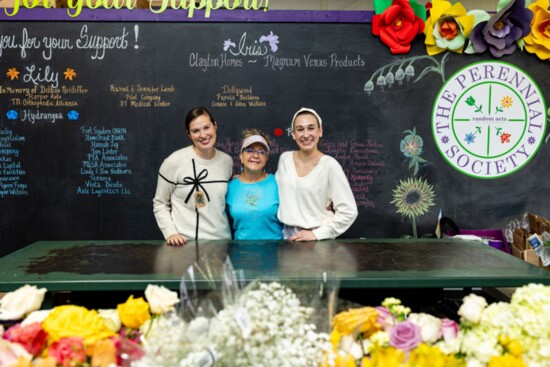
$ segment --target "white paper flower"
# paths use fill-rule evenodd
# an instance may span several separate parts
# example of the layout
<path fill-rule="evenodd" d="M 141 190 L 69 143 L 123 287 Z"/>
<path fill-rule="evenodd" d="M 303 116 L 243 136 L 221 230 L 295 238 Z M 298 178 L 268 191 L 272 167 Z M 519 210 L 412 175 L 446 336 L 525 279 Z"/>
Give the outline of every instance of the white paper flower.
<path fill-rule="evenodd" d="M 478 323 L 481 317 L 483 311 L 487 305 L 487 301 L 483 297 L 473 294 L 471 294 L 463 298 L 463 303 L 458 310 L 458 314 L 465 319 L 469 321 L 474 323 Z"/>
<path fill-rule="evenodd" d="M 47 290 L 44 288 L 39 289 L 35 286 L 26 285 L 21 287 L 15 291 L 7 293 L 0 301 L 0 320 L 15 320 L 22 319 L 26 314 L 37 310 L 41 307 L 45 294 Z"/>
<path fill-rule="evenodd" d="M 161 314 L 165 313 L 170 310 L 173 310 L 175 305 L 180 302 L 177 293 L 168 289 L 163 286 L 158 286 L 149 284 L 145 291 L 145 296 L 150 307 L 151 312 L 155 314 Z"/>

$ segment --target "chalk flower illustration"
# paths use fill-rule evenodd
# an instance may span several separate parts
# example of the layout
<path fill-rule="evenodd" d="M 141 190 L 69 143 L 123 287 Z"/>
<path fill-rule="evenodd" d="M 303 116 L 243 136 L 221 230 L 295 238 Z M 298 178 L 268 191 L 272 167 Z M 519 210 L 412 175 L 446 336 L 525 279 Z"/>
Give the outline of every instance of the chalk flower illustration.
<path fill-rule="evenodd" d="M 7 119 L 10 120 L 16 120 L 18 116 L 18 115 L 17 111 L 13 110 L 9 110 L 6 114 Z"/>
<path fill-rule="evenodd" d="M 533 20 L 531 22 L 531 32 L 524 38 L 525 48 L 527 52 L 536 54 L 542 60 L 550 60 L 550 5 L 548 0 L 539 0 L 531 3 L 528 7 L 534 14 Z"/>
<path fill-rule="evenodd" d="M 72 81 L 77 75 L 74 69 L 70 68 L 66 68 L 65 72 L 63 73 L 66 80 L 68 80 L 67 79 Z"/>
<path fill-rule="evenodd" d="M 416 218 L 427 213 L 430 207 L 434 205 L 435 193 L 432 186 L 427 181 L 420 178 L 410 178 L 405 180 L 401 180 L 397 186 L 393 191 L 393 200 L 390 202 L 395 205 L 398 214 L 412 219 L 413 233 L 413 238 L 417 238 Z"/>
<path fill-rule="evenodd" d="M 420 156 L 423 150 L 423 140 L 420 136 L 416 134 L 416 129 L 414 126 L 413 130 L 407 130 L 403 132 L 407 135 L 401 140 L 400 145 L 400 149 L 403 154 L 409 161 L 409 169 L 414 169 L 414 175 L 418 174 L 419 167 L 427 163 L 425 159 Z"/>
<path fill-rule="evenodd" d="M 79 116 L 79 114 L 76 110 L 72 110 L 67 113 L 68 120 L 78 120 Z"/>
<path fill-rule="evenodd" d="M 279 36 L 275 35 L 271 30 L 270 33 L 270 34 L 266 36 L 261 36 L 259 40 L 261 44 L 263 42 L 268 42 L 270 46 L 270 48 L 272 52 L 276 52 L 278 49 L 279 40 Z"/>
<path fill-rule="evenodd" d="M 513 99 L 509 96 L 504 96 L 501 100 L 501 106 L 504 108 L 510 108 L 513 104 Z"/>
<path fill-rule="evenodd" d="M 432 186 L 425 180 L 421 178 L 409 178 L 405 180 L 401 180 L 397 186 L 393 191 L 393 199 L 391 203 L 395 205 L 397 210 L 397 213 L 410 218 L 417 217 L 426 214 L 430 207 L 434 205 L 435 194 Z"/>
<path fill-rule="evenodd" d="M 11 80 L 18 79 L 19 77 L 20 72 L 15 68 L 9 68 L 7 73 L 6 74 L 10 79 Z"/>
<path fill-rule="evenodd" d="M 442 52 L 448 50 L 458 53 L 462 53 L 467 38 L 473 28 L 474 20 L 474 15 L 469 14 L 460 2 L 453 4 L 447 1 L 441 0 L 433 0 L 429 18 L 426 21 L 426 26 L 424 30 L 426 37 L 425 42 L 427 51 L 429 55 L 434 55 Z"/>
<path fill-rule="evenodd" d="M 232 47 L 236 47 L 236 45 L 235 43 L 230 40 L 232 39 L 227 39 L 226 41 L 225 39 L 223 46 L 223 50 L 226 51 L 230 48 Z"/>

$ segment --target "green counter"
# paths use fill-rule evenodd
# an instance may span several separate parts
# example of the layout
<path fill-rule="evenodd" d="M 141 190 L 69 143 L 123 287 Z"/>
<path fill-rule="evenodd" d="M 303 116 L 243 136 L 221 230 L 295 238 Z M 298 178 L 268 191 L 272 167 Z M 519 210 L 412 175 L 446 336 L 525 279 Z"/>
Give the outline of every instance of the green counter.
<path fill-rule="evenodd" d="M 377 289 L 410 288 L 489 287 L 517 287 L 533 282 L 550 285 L 550 272 L 531 265 L 503 252 L 477 242 L 458 240 L 339 240 L 299 243 L 283 241 L 190 241 L 185 247 L 170 247 L 159 241 L 39 241 L 0 259 L 0 292 L 12 291 L 25 284 L 31 284 L 46 288 L 51 291 L 91 291 L 142 290 L 149 284 L 163 285 L 171 289 L 179 289 L 182 277 L 197 260 L 203 269 L 209 263 L 217 280 L 216 270 L 228 255 L 235 269 L 242 269 L 245 280 L 263 279 L 305 282 L 319 280 L 324 271 L 339 274 L 341 288 L 366 288 Z M 199 271 L 194 271 L 198 286 L 206 288 L 207 284 Z"/>

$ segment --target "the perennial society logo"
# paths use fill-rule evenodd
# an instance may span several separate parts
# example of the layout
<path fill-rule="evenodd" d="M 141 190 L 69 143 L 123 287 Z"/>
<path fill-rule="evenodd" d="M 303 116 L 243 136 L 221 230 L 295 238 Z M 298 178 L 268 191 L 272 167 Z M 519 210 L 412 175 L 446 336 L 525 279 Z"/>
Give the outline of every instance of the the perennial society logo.
<path fill-rule="evenodd" d="M 546 128 L 546 111 L 545 102 L 539 88 L 530 76 L 516 66 L 503 62 L 492 61 L 472 64 L 460 70 L 447 81 L 436 98 L 432 114 L 432 130 L 437 147 L 449 164 L 462 173 L 477 178 L 496 178 L 506 176 L 520 169 L 535 155 L 543 140 Z"/>

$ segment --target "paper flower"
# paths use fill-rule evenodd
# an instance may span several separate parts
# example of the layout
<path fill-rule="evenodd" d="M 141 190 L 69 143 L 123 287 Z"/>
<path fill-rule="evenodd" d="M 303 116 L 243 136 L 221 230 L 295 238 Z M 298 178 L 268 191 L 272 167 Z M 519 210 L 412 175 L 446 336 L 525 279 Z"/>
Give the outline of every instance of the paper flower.
<path fill-rule="evenodd" d="M 550 60 L 550 13 L 549 9 L 550 5 L 548 0 L 539 0 L 532 3 L 527 7 L 533 12 L 534 16 L 531 22 L 531 32 L 524 38 L 525 46 L 525 51 L 536 54 L 542 60 Z"/>
<path fill-rule="evenodd" d="M 464 52 L 469 53 L 483 53 L 488 49 L 494 57 L 499 58 L 503 56 L 512 54 L 518 47 L 518 42 L 530 33 L 530 24 L 533 14 L 531 10 L 525 8 L 525 0 L 500 0 L 497 6 L 498 12 L 488 20 L 476 23 L 470 35 L 470 39 L 471 43 Z"/>
<path fill-rule="evenodd" d="M 377 36 L 380 36 L 381 41 L 389 47 L 392 54 L 401 54 L 410 52 L 410 44 L 418 34 L 422 33 L 424 28 L 425 8 L 417 4 L 415 0 L 393 0 L 390 5 L 388 0 L 374 0 L 375 14 L 372 19 L 372 33 Z"/>
<path fill-rule="evenodd" d="M 469 15 L 466 10 L 460 2 L 453 4 L 447 1 L 441 0 L 433 0 L 430 15 L 426 22 L 426 26 L 424 30 L 426 48 L 429 55 L 434 55 L 442 52 L 448 50 L 459 53 L 462 53 L 467 38 L 472 30 L 474 22 L 474 15 Z"/>

